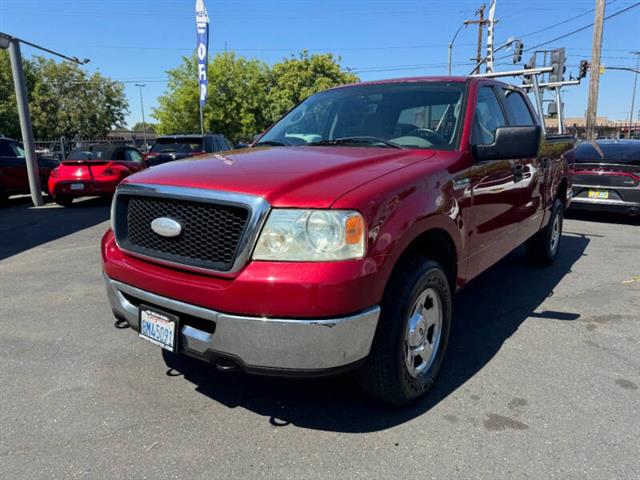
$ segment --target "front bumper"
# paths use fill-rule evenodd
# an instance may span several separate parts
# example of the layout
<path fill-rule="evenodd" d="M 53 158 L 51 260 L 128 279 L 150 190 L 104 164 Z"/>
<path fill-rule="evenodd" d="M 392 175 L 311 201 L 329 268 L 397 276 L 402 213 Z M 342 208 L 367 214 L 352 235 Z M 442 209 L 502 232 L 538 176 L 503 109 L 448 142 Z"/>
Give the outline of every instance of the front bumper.
<path fill-rule="evenodd" d="M 330 373 L 357 363 L 369 354 L 381 309 L 376 306 L 356 314 L 344 317 L 324 319 L 282 319 L 235 315 L 228 314 L 167 298 L 117 281 L 105 276 L 108 297 L 115 317 L 125 319 L 134 330 L 139 331 L 139 304 L 145 304 L 176 314 L 180 317 L 178 351 L 213 363 L 220 358 L 231 359 L 247 372 L 287 375 Z"/>

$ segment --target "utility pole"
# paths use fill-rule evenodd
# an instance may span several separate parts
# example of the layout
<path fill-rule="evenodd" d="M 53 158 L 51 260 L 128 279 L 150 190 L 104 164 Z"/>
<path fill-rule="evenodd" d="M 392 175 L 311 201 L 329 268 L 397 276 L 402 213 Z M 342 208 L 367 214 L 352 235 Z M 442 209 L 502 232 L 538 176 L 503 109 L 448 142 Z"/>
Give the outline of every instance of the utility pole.
<path fill-rule="evenodd" d="M 635 75 L 634 84 L 632 92 L 631 104 L 630 108 L 629 121 L 628 134 L 628 138 L 631 138 L 631 132 L 633 124 L 633 120 L 635 104 L 635 99 L 637 86 L 638 76 L 638 70 L 640 70 L 640 51 L 630 52 L 637 56 L 636 70 Z"/>
<path fill-rule="evenodd" d="M 477 66 L 472 73 L 479 74 L 480 72 L 480 66 L 482 59 L 483 32 L 484 26 L 488 24 L 489 21 L 484 18 L 484 14 L 486 7 L 484 3 L 474 14 L 479 17 L 478 20 L 469 20 L 465 21 L 466 24 L 471 25 L 478 25 L 477 55 L 476 56 L 475 62 Z"/>
<path fill-rule="evenodd" d="M 586 124 L 586 132 L 587 140 L 595 140 L 596 136 L 597 110 L 598 96 L 600 76 L 600 66 L 604 19 L 605 7 L 605 0 L 595 0 L 595 13 L 593 39 L 592 49 L 591 72 L 589 83 L 589 93 Z"/>
<path fill-rule="evenodd" d="M 148 149 L 147 136 L 147 130 L 146 126 L 144 110 L 143 97 L 143 92 L 142 88 L 146 86 L 146 84 L 137 84 L 137 82 L 134 86 L 139 87 L 140 99 L 142 117 L 143 131 L 145 149 Z"/>

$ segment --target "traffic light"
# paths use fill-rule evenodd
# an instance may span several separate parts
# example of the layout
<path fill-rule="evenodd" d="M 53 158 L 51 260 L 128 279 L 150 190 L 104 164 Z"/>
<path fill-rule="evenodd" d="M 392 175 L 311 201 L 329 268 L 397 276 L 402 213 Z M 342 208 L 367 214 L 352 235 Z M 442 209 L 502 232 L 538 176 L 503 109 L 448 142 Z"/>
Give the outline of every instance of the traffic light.
<path fill-rule="evenodd" d="M 565 52 L 565 48 L 561 48 L 551 51 L 551 66 L 553 69 L 549 74 L 549 82 L 551 83 L 562 82 L 564 74 L 566 70 L 565 62 L 566 62 Z"/>
<path fill-rule="evenodd" d="M 530 59 L 529 62 L 524 65 L 525 70 L 526 69 L 534 69 L 536 66 L 536 57 L 535 52 Z M 523 75 L 523 83 L 528 85 L 532 84 L 532 80 L 531 75 Z"/>
<path fill-rule="evenodd" d="M 581 79 L 586 77 L 588 72 L 590 68 L 590 63 L 586 60 L 581 60 L 580 62 L 578 79 Z"/>
<path fill-rule="evenodd" d="M 514 46 L 513 63 L 516 64 L 520 62 L 522 58 L 523 48 L 524 46 L 522 42 L 523 41 L 517 40 L 514 41 Z"/>

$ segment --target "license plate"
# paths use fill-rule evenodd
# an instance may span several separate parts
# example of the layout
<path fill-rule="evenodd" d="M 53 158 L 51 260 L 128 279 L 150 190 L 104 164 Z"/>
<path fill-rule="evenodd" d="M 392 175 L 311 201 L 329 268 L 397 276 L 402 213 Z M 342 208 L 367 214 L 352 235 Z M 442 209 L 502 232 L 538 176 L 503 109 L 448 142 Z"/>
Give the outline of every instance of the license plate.
<path fill-rule="evenodd" d="M 608 199 L 609 197 L 609 193 L 608 191 L 590 190 L 589 190 L 588 194 L 588 198 L 599 199 Z"/>
<path fill-rule="evenodd" d="M 84 184 L 82 183 L 74 183 L 70 185 L 70 189 L 73 190 L 84 190 Z"/>
<path fill-rule="evenodd" d="M 140 328 L 139 337 L 163 348 L 173 352 L 176 348 L 176 335 L 177 317 L 166 313 L 157 311 L 144 306 L 140 306 Z"/>

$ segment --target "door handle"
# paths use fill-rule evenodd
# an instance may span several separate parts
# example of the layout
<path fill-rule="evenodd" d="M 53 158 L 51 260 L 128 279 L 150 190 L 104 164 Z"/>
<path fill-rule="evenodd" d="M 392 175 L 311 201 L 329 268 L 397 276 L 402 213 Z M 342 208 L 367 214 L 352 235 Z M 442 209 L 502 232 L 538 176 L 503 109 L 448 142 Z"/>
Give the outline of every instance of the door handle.
<path fill-rule="evenodd" d="M 542 170 L 544 170 L 548 169 L 549 165 L 549 158 L 546 158 L 546 157 L 541 160 L 541 166 Z"/>
<path fill-rule="evenodd" d="M 524 173 L 525 168 L 523 164 L 519 163 L 515 163 L 513 167 L 514 182 L 518 182 L 518 181 L 522 180 Z"/>

